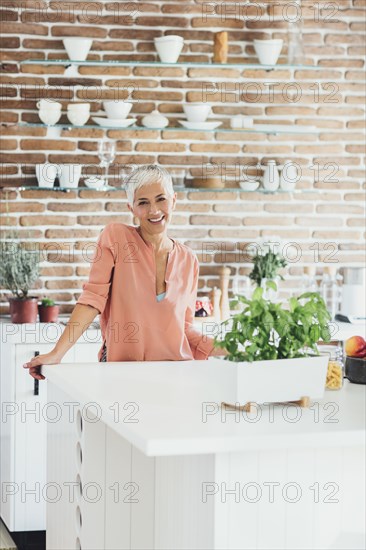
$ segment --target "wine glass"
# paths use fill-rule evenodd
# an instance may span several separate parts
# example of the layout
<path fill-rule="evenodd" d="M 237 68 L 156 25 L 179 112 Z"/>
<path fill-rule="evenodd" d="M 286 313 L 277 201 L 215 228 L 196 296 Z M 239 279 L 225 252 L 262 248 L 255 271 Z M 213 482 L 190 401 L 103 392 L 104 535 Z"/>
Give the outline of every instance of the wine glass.
<path fill-rule="evenodd" d="M 114 161 L 116 153 L 116 149 L 115 142 L 110 140 L 101 140 L 98 145 L 98 156 L 101 162 L 101 166 L 106 168 L 105 179 L 105 185 L 108 186 L 108 173 L 110 164 Z"/>

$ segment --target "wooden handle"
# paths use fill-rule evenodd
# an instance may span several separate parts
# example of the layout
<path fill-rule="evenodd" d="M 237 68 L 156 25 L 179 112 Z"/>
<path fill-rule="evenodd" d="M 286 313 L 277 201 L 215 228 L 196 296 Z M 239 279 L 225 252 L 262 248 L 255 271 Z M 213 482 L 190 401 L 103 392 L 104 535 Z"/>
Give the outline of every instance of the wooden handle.
<path fill-rule="evenodd" d="M 228 45 L 228 35 L 227 31 L 223 31 L 215 33 L 214 38 L 214 52 L 213 59 L 214 63 L 227 63 Z"/>
<path fill-rule="evenodd" d="M 219 288 L 215 287 L 211 290 L 210 297 L 213 308 L 213 310 L 212 314 L 215 319 L 215 320 L 219 321 L 221 318 L 220 303 L 221 295 L 221 291 Z"/>
<path fill-rule="evenodd" d="M 219 269 L 220 278 L 221 298 L 220 302 L 221 318 L 222 321 L 229 319 L 230 317 L 229 292 L 228 294 L 229 281 L 229 277 L 232 270 L 228 267 L 224 266 L 220 266 Z"/>

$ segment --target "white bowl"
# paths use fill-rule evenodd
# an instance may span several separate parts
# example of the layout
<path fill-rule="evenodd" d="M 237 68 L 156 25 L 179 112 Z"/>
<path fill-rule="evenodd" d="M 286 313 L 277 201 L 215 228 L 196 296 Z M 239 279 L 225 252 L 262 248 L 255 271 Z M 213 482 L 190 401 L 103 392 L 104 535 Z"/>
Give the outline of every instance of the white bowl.
<path fill-rule="evenodd" d="M 109 119 L 125 119 L 128 115 L 131 110 L 133 103 L 127 102 L 120 100 L 109 100 L 107 101 L 103 101 L 103 107 Z"/>
<path fill-rule="evenodd" d="M 201 103 L 187 103 L 183 104 L 183 109 L 188 121 L 191 122 L 205 122 L 211 112 L 211 106 L 206 103 Z"/>
<path fill-rule="evenodd" d="M 157 42 L 163 42 L 168 41 L 174 39 L 175 41 L 179 41 L 184 42 L 184 38 L 178 35 L 166 35 L 164 36 L 155 38 L 154 40 Z"/>
<path fill-rule="evenodd" d="M 281 52 L 283 45 L 283 39 L 272 39 L 264 40 L 254 39 L 254 48 L 257 55 L 261 64 L 266 65 L 275 65 L 277 62 Z"/>
<path fill-rule="evenodd" d="M 190 130 L 213 130 L 217 128 L 222 125 L 221 121 L 199 122 L 191 122 L 183 120 L 178 120 L 179 123 L 184 127 Z"/>
<path fill-rule="evenodd" d="M 91 48 L 94 39 L 86 38 L 71 37 L 63 39 L 64 47 L 68 55 L 70 60 L 85 61 Z"/>
<path fill-rule="evenodd" d="M 176 37 L 172 35 L 168 37 L 160 37 L 165 39 L 164 40 L 154 39 L 154 43 L 161 62 L 166 63 L 177 63 L 178 59 L 183 48 L 184 42 L 180 37 Z"/>
<path fill-rule="evenodd" d="M 106 182 L 102 179 L 96 178 L 87 178 L 84 182 L 87 187 L 93 189 L 98 189 L 104 187 L 105 183 Z"/>
<path fill-rule="evenodd" d="M 137 119 L 133 118 L 129 119 L 111 119 L 104 117 L 92 117 L 92 119 L 96 124 L 110 128 L 125 128 L 135 123 Z"/>
<path fill-rule="evenodd" d="M 253 191 L 257 190 L 261 182 L 257 181 L 242 180 L 238 182 L 240 186 L 244 191 Z"/>
<path fill-rule="evenodd" d="M 84 111 L 68 110 L 67 113 L 67 117 L 68 119 L 71 123 L 72 124 L 76 126 L 81 126 L 85 125 L 87 121 L 88 121 L 90 116 L 90 112 L 88 111 Z"/>

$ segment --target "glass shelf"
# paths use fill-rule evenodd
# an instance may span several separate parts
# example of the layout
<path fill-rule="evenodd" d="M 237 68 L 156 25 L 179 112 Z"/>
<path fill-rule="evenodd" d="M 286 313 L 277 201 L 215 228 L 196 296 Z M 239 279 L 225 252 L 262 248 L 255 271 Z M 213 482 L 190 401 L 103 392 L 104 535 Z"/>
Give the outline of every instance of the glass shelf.
<path fill-rule="evenodd" d="M 268 191 L 262 188 L 252 191 L 246 191 L 239 187 L 229 188 L 231 187 L 219 188 L 203 188 L 180 186 L 174 186 L 174 191 L 179 192 L 225 192 L 258 193 L 267 194 L 271 195 L 276 194 L 303 193 L 311 193 L 319 191 L 318 189 L 295 189 L 291 191 L 286 191 L 279 189 L 275 191 Z M 16 189 L 21 191 L 26 190 L 40 190 L 66 192 L 85 190 L 104 192 L 115 191 L 124 191 L 122 187 L 107 186 L 97 189 L 89 188 L 85 186 L 81 187 L 50 187 L 28 186 L 14 187 L 13 185 L 12 189 Z M 5 185 L 2 189 L 6 189 Z"/>
<path fill-rule="evenodd" d="M 277 69 L 283 69 L 324 70 L 326 67 L 315 65 L 302 65 L 288 64 L 266 65 L 258 63 L 251 64 L 239 63 L 222 63 L 196 62 L 192 61 L 171 63 L 165 63 L 158 61 L 138 61 L 104 60 L 89 60 L 83 61 L 79 60 L 59 59 L 33 59 L 19 61 L 19 63 L 25 65 L 30 64 L 63 65 L 67 66 L 74 65 L 116 66 L 124 66 L 133 67 L 137 66 L 144 67 L 185 67 L 192 68 L 196 67 L 201 68 L 231 68 L 235 67 L 243 69 L 262 69 L 270 71 Z"/>
<path fill-rule="evenodd" d="M 320 129 L 313 126 L 294 126 L 286 125 L 276 126 L 255 124 L 252 128 L 233 129 L 229 128 L 216 128 L 212 130 L 202 129 L 189 129 L 182 126 L 177 127 L 149 128 L 135 125 L 124 128 L 104 126 L 94 124 L 79 126 L 63 123 L 56 124 L 51 126 L 41 123 L 29 123 L 22 122 L 18 123 L 4 123 L 4 126 L 10 127 L 14 126 L 25 127 L 43 127 L 52 130 L 57 128 L 66 130 L 81 129 L 95 129 L 125 131 L 133 130 L 144 131 L 164 131 L 187 132 L 205 132 L 213 134 L 218 132 L 238 134 L 249 133 L 254 133 L 274 135 L 281 134 L 317 134 L 326 131 L 326 129 Z"/>

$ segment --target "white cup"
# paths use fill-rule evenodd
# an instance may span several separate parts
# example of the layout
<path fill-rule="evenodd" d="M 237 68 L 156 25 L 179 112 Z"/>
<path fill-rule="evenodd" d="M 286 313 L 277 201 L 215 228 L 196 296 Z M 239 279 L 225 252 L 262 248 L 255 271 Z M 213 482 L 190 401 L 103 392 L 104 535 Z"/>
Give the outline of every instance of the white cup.
<path fill-rule="evenodd" d="M 232 129 L 240 129 L 243 127 L 242 124 L 242 119 L 241 115 L 236 115 L 230 119 L 230 125 Z"/>
<path fill-rule="evenodd" d="M 211 106 L 206 103 L 189 103 L 187 104 L 183 104 L 183 109 L 187 118 L 188 122 L 205 122 L 211 112 Z"/>
<path fill-rule="evenodd" d="M 91 48 L 93 42 L 92 38 L 73 37 L 63 38 L 63 45 L 66 50 L 70 60 L 74 60 L 85 61 Z"/>
<path fill-rule="evenodd" d="M 170 63 L 175 63 L 177 62 L 184 45 L 184 40 L 181 36 L 175 35 L 169 35 L 163 37 L 155 38 L 154 43 L 161 62 Z"/>
<path fill-rule="evenodd" d="M 281 52 L 283 45 L 283 39 L 266 39 L 262 40 L 258 39 L 254 39 L 254 48 L 261 65 L 262 64 L 267 65 L 275 65 L 277 62 Z"/>
<path fill-rule="evenodd" d="M 125 119 L 128 115 L 134 103 L 127 102 L 120 100 L 110 100 L 108 101 L 103 101 L 103 107 L 109 119 Z"/>
<path fill-rule="evenodd" d="M 39 116 L 41 120 L 44 124 L 51 125 L 56 124 L 61 117 L 62 104 L 57 102 L 51 101 L 46 99 L 42 99 L 37 102 L 37 107 L 39 110 Z"/>
<path fill-rule="evenodd" d="M 58 165 L 50 163 L 44 163 L 42 164 L 36 164 L 35 167 L 36 171 L 36 175 L 38 182 L 39 187 L 45 187 L 50 188 L 54 186 L 54 182 L 56 178 L 58 170 Z"/>
<path fill-rule="evenodd" d="M 40 119 L 44 124 L 49 125 L 53 125 L 57 123 L 61 117 L 61 110 L 51 109 L 40 109 L 38 114 Z"/>
<path fill-rule="evenodd" d="M 78 104 L 69 104 L 67 107 L 67 116 L 70 122 L 74 125 L 81 126 L 85 124 L 88 120 L 90 116 L 90 103 L 80 103 Z"/>
<path fill-rule="evenodd" d="M 62 107 L 62 104 L 51 100 L 45 99 L 41 99 L 36 104 L 38 109 L 43 110 L 56 110 L 61 111 Z"/>
<path fill-rule="evenodd" d="M 252 117 L 242 116 L 242 120 L 243 128 L 252 128 L 254 122 Z"/>
<path fill-rule="evenodd" d="M 60 187 L 66 187 L 64 188 L 73 187 L 77 187 L 80 179 L 82 168 L 82 164 L 60 164 L 59 167 L 60 171 L 59 176 Z"/>

